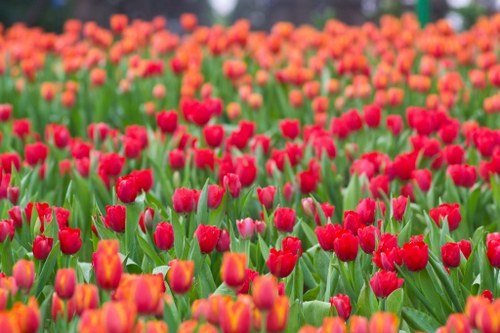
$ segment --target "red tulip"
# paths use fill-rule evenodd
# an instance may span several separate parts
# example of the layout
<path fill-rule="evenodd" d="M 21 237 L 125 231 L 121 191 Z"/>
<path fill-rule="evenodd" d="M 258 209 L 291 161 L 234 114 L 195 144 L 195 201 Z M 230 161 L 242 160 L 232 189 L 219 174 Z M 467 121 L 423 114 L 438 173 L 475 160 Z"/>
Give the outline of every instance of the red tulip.
<path fill-rule="evenodd" d="M 14 224 L 12 220 L 0 220 L 0 243 L 4 242 L 7 238 L 9 238 L 11 242 L 12 241 L 15 231 Z"/>
<path fill-rule="evenodd" d="M 365 226 L 365 227 L 358 229 L 357 236 L 358 234 L 359 243 L 362 250 L 366 253 L 371 254 L 375 250 L 376 234 L 378 233 L 378 229 L 376 227 L 372 226 Z"/>
<path fill-rule="evenodd" d="M 348 296 L 344 294 L 339 294 L 335 296 L 330 298 L 330 302 L 332 307 L 334 306 L 338 315 L 343 319 L 347 321 L 350 316 L 351 312 L 352 309 L 350 300 Z"/>
<path fill-rule="evenodd" d="M 248 239 L 252 237 L 254 233 L 255 227 L 255 221 L 250 218 L 246 218 L 241 220 L 236 220 L 236 225 L 241 238 L 244 239 Z"/>
<path fill-rule="evenodd" d="M 48 256 L 51 250 L 52 250 L 53 242 L 53 238 L 48 238 L 44 235 L 37 235 L 34 240 L 33 243 L 33 247 L 32 249 L 34 257 L 39 260 L 45 260 Z"/>
<path fill-rule="evenodd" d="M 135 170 L 130 173 L 131 176 L 135 177 L 138 189 L 138 191 L 149 192 L 151 189 L 153 185 L 154 181 L 153 177 L 153 173 L 151 169 L 145 169 L 141 170 Z"/>
<path fill-rule="evenodd" d="M 177 112 L 172 110 L 173 111 L 163 111 L 159 112 L 156 116 L 156 121 L 157 125 L 163 133 L 167 133 L 172 134 L 177 128 L 178 120 L 178 116 Z"/>
<path fill-rule="evenodd" d="M 357 256 L 358 250 L 358 238 L 349 231 L 345 230 L 337 231 L 334 242 L 334 249 L 335 253 L 340 260 L 346 262 L 355 260 Z"/>
<path fill-rule="evenodd" d="M 194 194 L 193 190 L 185 188 L 176 188 L 172 197 L 173 205 L 174 210 L 178 213 L 190 213 L 195 207 L 195 201 Z"/>
<path fill-rule="evenodd" d="M 112 206 L 106 206 L 106 216 L 104 220 L 105 225 L 113 230 L 113 231 L 122 233 L 125 231 L 126 213 L 126 208 L 121 205 L 116 205 Z"/>
<path fill-rule="evenodd" d="M 225 189 L 218 185 L 208 185 L 207 200 L 208 200 L 207 204 L 210 209 L 217 209 L 220 205 L 224 196 L 225 193 Z"/>
<path fill-rule="evenodd" d="M 256 307 L 261 310 L 267 310 L 271 308 L 275 301 L 278 296 L 278 287 L 276 279 L 274 276 L 258 276 L 253 280 L 252 291 L 253 301 Z"/>
<path fill-rule="evenodd" d="M 363 109 L 363 117 L 365 122 L 369 128 L 375 128 L 379 126 L 381 119 L 382 110 L 381 109 L 378 105 L 374 104 L 372 105 L 366 105 Z"/>
<path fill-rule="evenodd" d="M 376 203 L 375 201 L 369 198 L 364 198 L 366 199 L 361 199 L 357 206 L 356 207 L 356 211 L 359 215 L 361 219 L 362 223 L 367 225 L 373 223 L 375 219 Z"/>
<path fill-rule="evenodd" d="M 270 272 L 275 276 L 279 278 L 288 277 L 286 276 L 290 275 L 294 268 L 298 258 L 297 254 L 291 252 L 287 252 L 282 250 L 277 250 L 272 247 L 268 260 L 265 262 Z"/>
<path fill-rule="evenodd" d="M 470 255 L 472 250 L 471 247 L 471 242 L 468 240 L 462 240 L 458 242 L 458 246 L 459 245 L 461 251 L 466 259 L 468 259 Z"/>
<path fill-rule="evenodd" d="M 238 175 L 231 173 L 229 173 L 224 176 L 223 180 L 224 186 L 225 188 L 229 189 L 229 192 L 233 198 L 235 198 L 239 197 L 241 190 L 242 184 L 240 180 Z"/>
<path fill-rule="evenodd" d="M 219 238 L 217 242 L 216 249 L 219 252 L 225 252 L 230 250 L 230 237 L 228 232 L 227 229 L 222 229 L 220 233 Z"/>
<path fill-rule="evenodd" d="M 215 148 L 220 146 L 222 144 L 224 137 L 224 127 L 221 125 L 208 125 L 204 127 L 203 132 L 204 137 L 205 141 L 211 148 Z"/>
<path fill-rule="evenodd" d="M 40 163 L 42 163 L 46 160 L 48 153 L 48 147 L 42 143 L 38 142 L 36 143 L 30 144 L 26 144 L 25 147 L 25 157 L 26 161 L 30 166 L 34 166 Z"/>
<path fill-rule="evenodd" d="M 116 194 L 119 200 L 125 203 L 130 203 L 134 202 L 137 196 L 139 190 L 136 179 L 133 175 L 124 176 L 119 178 L 116 185 Z"/>
<path fill-rule="evenodd" d="M 294 209 L 290 208 L 287 208 L 281 207 L 276 209 L 274 216 L 274 223 L 278 231 L 285 232 L 292 232 L 294 228 L 296 219 L 296 214 Z"/>
<path fill-rule="evenodd" d="M 380 271 L 375 273 L 373 277 L 370 280 L 370 285 L 374 293 L 377 297 L 384 298 L 388 297 L 393 291 L 401 287 L 404 281 L 402 278 L 397 278 L 396 272 Z"/>
<path fill-rule="evenodd" d="M 295 119 L 285 119 L 279 122 L 279 124 L 282 136 L 285 138 L 293 140 L 299 136 L 300 134 L 300 124 L 299 120 Z"/>
<path fill-rule="evenodd" d="M 425 268 L 427 264 L 428 260 L 428 246 L 422 241 L 410 241 L 409 243 L 405 243 L 403 247 L 403 252 L 402 252 L 404 264 L 405 264 L 409 271 L 419 271 Z"/>
<path fill-rule="evenodd" d="M 240 253 L 236 253 L 226 252 L 224 254 L 221 269 L 221 276 L 224 283 L 230 287 L 236 288 L 243 284 L 245 278 L 245 274 L 246 264 L 247 258 L 245 254 Z"/>
<path fill-rule="evenodd" d="M 324 251 L 329 251 L 334 252 L 334 241 L 337 232 L 341 230 L 341 226 L 339 225 L 329 223 L 322 227 L 316 227 L 315 232 L 318 239 L 319 244 Z"/>
<path fill-rule="evenodd" d="M 393 136 L 398 136 L 401 132 L 403 128 L 403 122 L 401 116 L 397 115 L 388 115 L 386 119 L 386 125 L 387 127 L 391 132 Z"/>
<path fill-rule="evenodd" d="M 13 271 L 12 275 L 18 287 L 28 291 L 30 290 L 33 284 L 35 276 L 35 267 L 33 262 L 28 260 L 20 259 L 22 260 L 17 261 L 13 267 Z"/>
<path fill-rule="evenodd" d="M 408 199 L 408 198 L 404 196 L 400 196 L 392 199 L 392 208 L 393 216 L 396 221 L 400 221 L 402 220 L 406 210 Z"/>
<path fill-rule="evenodd" d="M 449 267 L 454 268 L 459 266 L 460 264 L 460 248 L 458 244 L 456 243 L 448 242 L 441 247 L 441 255 L 443 263 L 446 267 Z"/>
<path fill-rule="evenodd" d="M 167 251 L 171 248 L 172 248 L 174 241 L 174 233 L 172 225 L 166 222 L 160 222 L 156 227 L 156 229 L 154 233 L 154 241 L 156 245 L 160 250 Z"/>
<path fill-rule="evenodd" d="M 58 236 L 60 243 L 61 250 L 64 254 L 69 255 L 74 254 L 80 250 L 82 243 L 80 236 L 80 229 L 78 228 L 73 229 L 68 227 L 63 229 L 59 231 Z"/>
<path fill-rule="evenodd" d="M 76 273 L 74 269 L 70 268 L 68 269 L 60 269 L 57 271 L 54 286 L 54 288 L 58 296 L 63 299 L 68 299 L 72 298 L 75 291 L 76 285 Z"/>
<path fill-rule="evenodd" d="M 191 288 L 194 272 L 194 261 L 186 261 L 174 260 L 169 263 L 170 269 L 168 272 L 167 277 L 170 287 L 174 293 L 180 294 L 184 294 Z"/>
<path fill-rule="evenodd" d="M 205 254 L 210 253 L 214 250 L 217 244 L 220 234 L 221 230 L 215 226 L 211 226 L 200 224 L 196 230 L 195 233 L 201 252 Z"/>
<path fill-rule="evenodd" d="M 440 227 L 442 219 L 447 218 L 449 229 L 451 231 L 457 229 L 461 221 L 460 207 L 458 203 L 450 204 L 445 203 L 436 208 L 431 208 L 429 212 L 430 216 L 436 224 Z"/>
<path fill-rule="evenodd" d="M 486 253 L 489 261 L 492 267 L 499 268 L 500 268 L 500 233 L 496 232 L 495 233 L 491 233 L 487 235 L 486 241 L 487 253 Z"/>

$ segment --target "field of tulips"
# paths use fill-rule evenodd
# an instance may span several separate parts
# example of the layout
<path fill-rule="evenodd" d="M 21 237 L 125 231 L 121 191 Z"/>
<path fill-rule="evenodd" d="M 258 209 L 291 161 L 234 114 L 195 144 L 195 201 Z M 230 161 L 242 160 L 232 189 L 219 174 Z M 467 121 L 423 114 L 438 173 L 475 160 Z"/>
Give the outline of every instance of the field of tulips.
<path fill-rule="evenodd" d="M 217 332 L 232 333 L 261 332 L 500 332 L 499 268 L 500 260 L 500 14 L 480 19 L 469 31 L 454 32 L 444 20 L 421 28 L 414 16 L 383 17 L 377 25 L 348 26 L 331 19 L 322 30 L 279 22 L 269 32 L 253 31 L 248 21 L 241 20 L 230 26 L 198 26 L 196 17 L 188 13 L 181 17 L 182 33 L 170 32 L 161 16 L 149 22 L 113 15 L 109 30 L 91 22 L 67 21 L 60 35 L 18 24 L 0 31 L 0 333 L 68 332 Z"/>

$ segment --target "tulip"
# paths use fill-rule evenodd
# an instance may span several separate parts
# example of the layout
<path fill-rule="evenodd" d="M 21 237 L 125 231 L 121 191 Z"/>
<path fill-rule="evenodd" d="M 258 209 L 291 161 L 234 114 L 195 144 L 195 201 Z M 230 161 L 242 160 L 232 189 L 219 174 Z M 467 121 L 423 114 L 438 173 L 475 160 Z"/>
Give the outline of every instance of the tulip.
<path fill-rule="evenodd" d="M 285 296 L 277 297 L 267 316 L 267 322 L 266 327 L 268 332 L 281 332 L 286 328 L 288 320 L 289 314 L 289 299 Z"/>
<path fill-rule="evenodd" d="M 173 111 L 162 111 L 157 113 L 156 117 L 156 121 L 157 125 L 163 133 L 167 133 L 170 134 L 174 133 L 177 128 L 178 124 L 178 116 L 177 112 L 172 110 Z"/>
<path fill-rule="evenodd" d="M 450 242 L 445 244 L 441 247 L 441 255 L 443 263 L 446 267 L 454 268 L 459 266 L 460 264 L 460 248 L 458 244 Z"/>
<path fill-rule="evenodd" d="M 12 313 L 6 312 L 0 312 L 0 330 L 3 332 L 9 332 L 16 333 L 20 332 L 19 326 L 16 320 L 16 318 Z"/>
<path fill-rule="evenodd" d="M 342 224 L 343 228 L 350 231 L 355 235 L 357 234 L 359 229 L 364 226 L 362 223 L 360 215 L 357 212 L 353 211 L 345 210 L 347 211 L 344 211 L 343 223 Z"/>
<path fill-rule="evenodd" d="M 246 239 L 248 239 L 252 237 L 254 233 L 255 227 L 255 222 L 250 218 L 246 218 L 241 220 L 236 220 L 236 225 L 238 229 L 241 238 Z"/>
<path fill-rule="evenodd" d="M 221 125 L 206 125 L 203 130 L 203 134 L 205 141 L 211 148 L 215 148 L 219 147 L 222 143 L 224 138 L 224 127 Z"/>
<path fill-rule="evenodd" d="M 202 253 L 205 254 L 211 253 L 215 248 L 217 244 L 220 234 L 221 230 L 214 226 L 209 226 L 200 224 L 196 230 L 195 235 L 198 241 L 199 246 Z"/>
<path fill-rule="evenodd" d="M 133 299 L 136 306 L 139 314 L 148 315 L 155 314 L 159 304 L 161 300 L 161 285 L 157 283 L 157 277 L 154 275 L 139 275 L 134 285 L 132 293 L 134 294 Z"/>
<path fill-rule="evenodd" d="M 334 242 L 336 235 L 337 232 L 341 229 L 340 225 L 329 223 L 322 227 L 316 227 L 315 232 L 316 235 L 318 239 L 318 242 L 321 247 L 324 251 L 329 251 L 333 252 L 334 250 Z"/>
<path fill-rule="evenodd" d="M 290 252 L 294 254 L 297 254 L 299 257 L 302 256 L 302 244 L 299 238 L 295 237 L 287 236 L 286 238 L 282 239 L 282 247 L 285 252 Z"/>
<path fill-rule="evenodd" d="M 492 233 L 487 235 L 486 244 L 487 249 L 487 253 L 486 253 L 491 266 L 496 268 L 500 268 L 500 233 Z"/>
<path fill-rule="evenodd" d="M 170 269 L 168 272 L 167 277 L 170 287 L 172 291 L 179 294 L 183 294 L 187 292 L 191 287 L 193 279 L 194 271 L 194 261 L 184 261 L 176 260 L 170 262 Z"/>
<path fill-rule="evenodd" d="M 74 296 L 73 300 L 74 300 L 76 312 L 79 316 L 87 310 L 97 309 L 99 306 L 99 292 L 97 286 L 93 284 L 78 284 L 76 287 Z"/>
<path fill-rule="evenodd" d="M 236 288 L 243 284 L 245 278 L 245 274 L 246 264 L 247 258 L 245 254 L 237 253 L 226 252 L 224 254 L 221 269 L 221 276 L 226 285 L 230 287 Z"/>
<path fill-rule="evenodd" d="M 195 200 L 193 191 L 189 189 L 185 188 L 176 188 L 172 197 L 173 206 L 174 210 L 178 213 L 190 213 L 195 207 Z"/>
<path fill-rule="evenodd" d="M 160 222 L 156 227 L 154 234 L 154 241 L 156 245 L 160 250 L 167 251 L 171 249 L 173 245 L 174 241 L 174 233 L 172 225 L 166 222 Z"/>
<path fill-rule="evenodd" d="M 471 247 L 471 242 L 468 240 L 462 240 L 458 242 L 458 246 L 459 245 L 461 251 L 466 259 L 468 259 L 470 255 L 472 250 Z"/>
<path fill-rule="evenodd" d="M 375 249 L 376 234 L 378 233 L 378 229 L 376 227 L 372 226 L 365 226 L 365 227 L 358 229 L 358 234 L 357 232 L 360 248 L 366 253 L 371 254 Z"/>
<path fill-rule="evenodd" d="M 251 331 L 251 315 L 250 306 L 243 302 L 237 301 L 235 302 L 231 301 L 228 303 L 223 305 L 220 310 L 219 319 L 219 323 L 223 333 L 247 333 Z"/>
<path fill-rule="evenodd" d="M 231 173 L 229 173 L 224 176 L 223 180 L 224 186 L 225 188 L 229 189 L 229 192 L 233 198 L 235 198 L 239 197 L 241 190 L 242 184 L 238 175 Z"/>
<path fill-rule="evenodd" d="M 399 332 L 399 320 L 398 316 L 392 313 L 386 312 L 378 312 L 373 314 L 370 320 L 369 325 L 369 332 L 378 333 L 395 333 Z"/>
<path fill-rule="evenodd" d="M 102 315 L 104 327 L 106 328 L 106 332 L 111 333 L 119 333 L 132 332 L 137 315 L 137 311 L 133 303 L 125 302 L 107 302 L 102 308 Z"/>
<path fill-rule="evenodd" d="M 359 242 L 357 237 L 353 235 L 350 231 L 342 230 L 337 233 L 334 242 L 334 249 L 335 253 L 340 260 L 346 262 L 355 260 L 357 256 L 358 250 L 358 246 Z"/>
<path fill-rule="evenodd" d="M 17 286 L 29 292 L 33 284 L 35 276 L 35 267 L 33 262 L 28 260 L 20 259 L 13 267 L 13 276 L 16 282 Z"/>
<path fill-rule="evenodd" d="M 96 281 L 99 287 L 108 290 L 113 290 L 117 288 L 120 281 L 122 275 L 123 269 L 120 257 L 116 254 L 95 253 L 95 259 L 94 266 L 96 278 Z"/>
<path fill-rule="evenodd" d="M 323 321 L 322 325 L 319 331 L 324 332 L 332 332 L 343 333 L 347 333 L 347 330 L 345 321 L 340 317 L 327 317 L 323 319 Z"/>
<path fill-rule="evenodd" d="M 73 297 L 75 291 L 76 285 L 76 273 L 74 269 L 71 268 L 67 269 L 59 269 L 56 274 L 54 288 L 58 296 L 63 299 L 69 299 Z"/>
<path fill-rule="evenodd" d="M 265 262 L 270 272 L 275 276 L 279 278 L 288 277 L 286 276 L 290 275 L 294 268 L 298 258 L 297 254 L 280 250 L 275 250 L 277 249 L 271 248 L 268 260 Z"/>
<path fill-rule="evenodd" d="M 224 196 L 225 192 L 225 189 L 220 186 L 216 185 L 208 185 L 207 202 L 208 207 L 211 209 L 217 209 L 220 205 Z"/>
<path fill-rule="evenodd" d="M 360 200 L 360 201 L 356 207 L 356 211 L 360 216 L 362 223 L 367 225 L 373 223 L 375 219 L 376 203 L 375 201 L 369 198 L 367 198 Z"/>
<path fill-rule="evenodd" d="M 262 188 L 258 187 L 256 190 L 259 202 L 268 210 L 272 208 L 274 204 L 274 200 L 276 191 L 276 187 L 274 186 L 269 186 Z"/>
<path fill-rule="evenodd" d="M 126 204 L 134 202 L 137 196 L 139 190 L 137 182 L 136 177 L 131 175 L 127 175 L 119 178 L 116 185 L 116 194 L 119 200 Z"/>
<path fill-rule="evenodd" d="M 103 318 L 102 311 L 98 310 L 86 310 L 81 316 L 78 326 L 78 332 L 93 332 L 106 331 L 103 323 Z"/>
<path fill-rule="evenodd" d="M 220 232 L 219 238 L 217 242 L 216 249 L 219 252 L 225 252 L 230 250 L 230 237 L 228 232 L 227 229 L 222 229 Z"/>
<path fill-rule="evenodd" d="M 276 227 L 279 231 L 286 232 L 292 232 L 295 224 L 296 218 L 295 210 L 291 208 L 285 208 L 281 207 L 276 209 L 274 216 L 274 223 Z"/>
<path fill-rule="evenodd" d="M 396 272 L 380 271 L 375 273 L 373 277 L 370 280 L 370 285 L 374 293 L 377 297 L 384 298 L 388 297 L 393 291 L 401 287 L 404 281 L 402 278 L 397 278 Z"/>
<path fill-rule="evenodd" d="M 0 220 L 0 243 L 2 243 L 8 238 L 9 238 L 11 242 L 14 236 L 15 230 L 14 224 L 12 220 Z"/>
<path fill-rule="evenodd" d="M 56 292 L 54 292 L 52 298 L 52 318 L 55 322 L 58 318 L 65 316 L 66 314 L 66 318 L 68 322 L 73 318 L 75 311 L 75 307 L 73 299 L 70 299 L 66 302 L 60 298 L 59 297 Z"/>
<path fill-rule="evenodd" d="M 136 179 L 136 181 L 137 187 L 139 192 L 148 192 L 150 191 L 152 187 L 154 182 L 153 173 L 151 169 L 145 169 L 141 170 L 135 170 L 130 173 L 130 175 Z"/>
<path fill-rule="evenodd" d="M 402 252 L 404 264 L 405 264 L 409 271 L 419 271 L 425 268 L 428 262 L 428 246 L 422 241 L 418 241 L 414 242 L 410 241 L 410 243 L 405 243 L 403 247 L 403 252 Z"/>
<path fill-rule="evenodd" d="M 253 301 L 256 306 L 261 310 L 269 310 L 272 306 L 278 296 L 278 286 L 276 278 L 273 276 L 256 276 L 253 281 L 252 290 Z"/>
<path fill-rule="evenodd" d="M 351 305 L 350 300 L 348 296 L 343 294 L 339 294 L 334 297 L 330 297 L 330 302 L 332 307 L 334 306 L 338 315 L 343 319 L 346 320 L 350 317 L 351 311 Z"/>
<path fill-rule="evenodd" d="M 289 139 L 293 140 L 299 136 L 300 134 L 300 124 L 299 120 L 295 119 L 283 119 L 279 124 L 282 136 L 287 139 Z"/>
<path fill-rule="evenodd" d="M 350 317 L 349 330 L 352 333 L 364 333 L 369 332 L 369 324 L 368 319 L 365 318 L 357 315 Z"/>
<path fill-rule="evenodd" d="M 104 220 L 105 225 L 113 230 L 113 231 L 123 233 L 125 230 L 126 214 L 126 210 L 125 206 L 119 205 L 113 206 L 106 206 L 106 216 Z"/>
<path fill-rule="evenodd" d="M 80 229 L 78 228 L 73 229 L 68 227 L 63 229 L 59 231 L 58 236 L 60 243 L 61 250 L 64 254 L 69 255 L 77 253 L 81 249 L 82 241 L 80 237 Z"/>
<path fill-rule="evenodd" d="M 20 302 L 16 302 L 12 307 L 11 312 L 15 317 L 21 333 L 36 333 L 40 327 L 41 321 L 41 315 L 39 307 L 37 302 L 34 297 L 30 297 L 26 305 Z"/>
<path fill-rule="evenodd" d="M 408 198 L 404 196 L 400 196 L 392 199 L 392 210 L 393 216 L 396 221 L 402 221 L 404 215 L 406 210 L 408 199 Z"/>
<path fill-rule="evenodd" d="M 431 208 L 429 212 L 430 216 L 436 224 L 440 227 L 442 219 L 447 218 L 448 225 L 450 231 L 457 229 L 461 221 L 460 207 L 458 203 L 450 204 L 445 203 L 436 208 Z"/>

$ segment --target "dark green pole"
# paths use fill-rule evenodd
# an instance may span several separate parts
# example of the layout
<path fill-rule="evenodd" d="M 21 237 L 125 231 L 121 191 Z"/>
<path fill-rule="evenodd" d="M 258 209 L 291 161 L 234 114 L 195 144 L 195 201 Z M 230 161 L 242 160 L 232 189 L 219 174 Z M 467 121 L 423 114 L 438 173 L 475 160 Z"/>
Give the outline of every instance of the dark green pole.
<path fill-rule="evenodd" d="M 423 29 L 426 25 L 429 21 L 429 15 L 430 11 L 429 0 L 417 0 L 417 7 L 416 7 L 418 19 L 419 19 L 420 25 Z"/>

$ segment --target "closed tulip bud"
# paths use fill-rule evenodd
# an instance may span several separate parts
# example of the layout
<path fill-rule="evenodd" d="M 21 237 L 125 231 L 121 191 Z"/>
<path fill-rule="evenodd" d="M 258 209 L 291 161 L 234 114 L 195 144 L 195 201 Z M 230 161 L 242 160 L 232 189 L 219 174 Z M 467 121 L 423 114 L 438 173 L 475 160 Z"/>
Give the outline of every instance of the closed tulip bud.
<path fill-rule="evenodd" d="M 172 110 L 173 111 L 163 111 L 159 112 L 156 116 L 156 121 L 157 125 L 163 133 L 167 133 L 170 134 L 174 133 L 177 128 L 178 124 L 178 116 L 177 112 Z"/>
<path fill-rule="evenodd" d="M 142 170 L 135 170 L 130 173 L 130 176 L 134 177 L 136 181 L 137 187 L 139 192 L 149 192 L 153 186 L 154 183 L 153 172 L 151 169 L 144 169 Z"/>
<path fill-rule="evenodd" d="M 207 254 L 212 252 L 215 248 L 217 244 L 220 234 L 220 230 L 215 226 L 209 226 L 200 224 L 195 232 L 195 237 L 197 238 L 200 249 L 203 254 Z"/>
<path fill-rule="evenodd" d="M 206 317 L 207 321 L 213 324 L 218 324 L 220 319 L 220 310 L 232 301 L 232 299 L 230 296 L 226 295 L 221 295 L 213 294 L 209 296 L 208 301 L 208 309 L 206 314 L 207 316 Z"/>
<path fill-rule="evenodd" d="M 298 258 L 297 254 L 280 250 L 273 249 L 270 250 L 270 254 L 266 264 L 270 272 L 275 276 L 279 278 L 288 277 L 286 276 L 290 275 L 294 268 Z"/>
<path fill-rule="evenodd" d="M 395 333 L 399 332 L 399 319 L 397 315 L 392 313 L 386 312 L 378 312 L 374 314 L 370 317 L 369 328 L 369 333 Z"/>
<path fill-rule="evenodd" d="M 471 242 L 468 240 L 462 240 L 458 242 L 458 244 L 462 253 L 466 259 L 468 259 L 470 255 L 472 250 L 471 247 Z"/>
<path fill-rule="evenodd" d="M 378 233 L 378 229 L 376 227 L 372 226 L 365 226 L 365 227 L 358 229 L 358 237 L 360 246 L 362 250 L 366 253 L 371 254 L 375 250 L 376 234 Z"/>
<path fill-rule="evenodd" d="M 9 238 L 11 242 L 14 237 L 15 229 L 14 224 L 12 220 L 0 220 L 0 243 L 2 243 L 8 238 Z"/>
<path fill-rule="evenodd" d="M 82 241 L 80 237 L 80 229 L 78 228 L 73 229 L 68 227 L 59 231 L 58 238 L 60 242 L 60 246 L 61 250 L 64 254 L 69 255 L 77 253 L 81 249 Z"/>
<path fill-rule="evenodd" d="M 300 124 L 299 120 L 295 119 L 285 119 L 281 121 L 280 121 L 279 125 L 280 127 L 281 133 L 284 138 L 293 140 L 299 136 L 300 134 Z"/>
<path fill-rule="evenodd" d="M 54 292 L 52 298 L 52 319 L 55 321 L 62 317 L 66 316 L 66 320 L 69 322 L 73 318 L 75 311 L 75 307 L 74 300 L 70 299 L 66 302 L 58 296 L 56 292 Z"/>
<path fill-rule="evenodd" d="M 445 244 L 441 247 L 441 255 L 443 263 L 446 267 L 453 268 L 458 267 L 460 264 L 460 248 L 458 244 L 450 242 Z"/>
<path fill-rule="evenodd" d="M 21 259 L 14 265 L 13 270 L 13 276 L 15 280 L 18 287 L 28 291 L 30 290 L 33 284 L 35 276 L 35 269 L 34 264 L 32 261 Z"/>
<path fill-rule="evenodd" d="M 176 188 L 172 197 L 173 206 L 174 210 L 178 213 L 190 213 L 195 207 L 195 199 L 193 190 L 185 188 Z"/>
<path fill-rule="evenodd" d="M 396 272 L 380 271 L 375 273 L 373 277 L 370 280 L 370 285 L 374 293 L 377 297 L 384 298 L 388 297 L 393 291 L 401 287 L 404 281 L 402 278 L 397 278 Z"/>
<path fill-rule="evenodd" d="M 419 271 L 425 269 L 428 262 L 428 246 L 422 241 L 410 241 L 409 243 L 405 243 L 403 247 L 403 261 L 409 271 Z"/>
<path fill-rule="evenodd" d="M 340 317 L 325 317 L 323 321 L 322 325 L 320 329 L 321 332 L 330 333 L 347 333 L 347 329 L 345 321 Z"/>
<path fill-rule="evenodd" d="M 145 315 L 150 315 L 155 314 L 157 308 L 161 299 L 162 292 L 160 288 L 162 286 L 157 283 L 156 276 L 152 275 L 139 275 L 136 281 L 133 289 L 134 301 L 137 308 L 138 313 Z"/>
<path fill-rule="evenodd" d="M 236 291 L 237 294 L 248 294 L 250 286 L 250 282 L 254 280 L 257 276 L 259 276 L 258 272 L 254 271 L 251 269 L 247 268 L 246 270 L 245 268 L 245 278 L 242 285 L 239 286 Z"/>
<path fill-rule="evenodd" d="M 349 332 L 354 333 L 368 333 L 369 331 L 369 324 L 368 319 L 365 318 L 360 316 L 352 316 L 350 319 Z"/>
<path fill-rule="evenodd" d="M 103 323 L 107 333 L 123 333 L 132 332 L 137 315 L 137 310 L 133 303 L 127 302 L 107 302 L 102 308 L 102 313 Z"/>
<path fill-rule="evenodd" d="M 225 175 L 223 179 L 224 187 L 228 189 L 232 197 L 235 198 L 239 197 L 241 190 L 242 184 L 238 175 L 233 173 L 229 173 Z"/>
<path fill-rule="evenodd" d="M 230 250 L 230 237 L 228 232 L 227 229 L 222 229 L 220 232 L 219 238 L 217 242 L 216 249 L 219 252 L 225 252 Z"/>
<path fill-rule="evenodd" d="M 73 297 L 75 291 L 76 285 L 76 273 L 74 269 L 70 268 L 68 269 L 60 269 L 57 271 L 54 286 L 54 288 L 58 296 L 63 299 L 69 299 Z"/>
<path fill-rule="evenodd" d="M 289 299 L 285 296 L 279 296 L 275 301 L 268 314 L 267 319 L 267 323 L 266 327 L 268 332 L 279 332 L 284 331 L 286 327 L 288 322 L 289 312 Z"/>
<path fill-rule="evenodd" d="M 193 279 L 194 273 L 194 261 L 184 261 L 176 260 L 170 262 L 170 269 L 168 272 L 167 277 L 170 287 L 174 293 L 183 294 L 187 292 L 191 287 Z"/>
<path fill-rule="evenodd" d="M 126 211 L 125 206 L 119 205 L 112 206 L 106 206 L 106 216 L 104 220 L 105 225 L 113 230 L 113 231 L 122 233 L 125 231 Z"/>
<path fill-rule="evenodd" d="M 340 260 L 346 262 L 355 260 L 357 256 L 358 250 L 358 246 L 359 242 L 357 237 L 353 235 L 350 231 L 344 230 L 338 232 L 334 241 L 334 249 L 335 253 Z"/>
<path fill-rule="evenodd" d="M 236 253 L 226 252 L 224 254 L 221 269 L 221 276 L 226 285 L 230 287 L 236 288 L 243 284 L 245 278 L 245 274 L 246 264 L 247 258 L 245 254 L 240 253 Z"/>
<path fill-rule="evenodd" d="M 94 258 L 95 258 L 94 266 L 96 278 L 96 281 L 99 287 L 108 290 L 113 290 L 117 288 L 120 282 L 123 270 L 121 260 L 118 254 L 102 254 L 96 253 Z"/>
<path fill-rule="evenodd" d="M 247 333 L 251 331 L 251 315 L 250 306 L 243 302 L 238 301 L 234 302 L 230 301 L 229 303 L 223 305 L 220 310 L 219 319 L 219 323 L 223 333 Z"/>
<path fill-rule="evenodd" d="M 366 199 L 361 199 L 357 206 L 356 207 L 356 211 L 360 216 L 362 223 L 368 225 L 373 223 L 375 219 L 376 203 L 375 201 L 370 198 L 364 198 Z"/>
<path fill-rule="evenodd" d="M 73 300 L 74 300 L 76 312 L 79 316 L 87 310 L 96 309 L 99 307 L 99 292 L 97 286 L 93 284 L 80 284 L 76 286 L 74 297 Z"/>
<path fill-rule="evenodd" d="M 334 250 L 334 241 L 337 232 L 341 229 L 340 225 L 329 223 L 322 227 L 316 227 L 315 232 L 318 239 L 319 244 L 324 251 L 328 251 L 333 252 Z"/>
<path fill-rule="evenodd" d="M 114 254 L 118 254 L 119 248 L 119 242 L 116 238 L 112 240 L 100 240 L 98 243 L 97 247 L 96 254 L 105 254 L 109 255 Z"/>
<path fill-rule="evenodd" d="M 36 259 L 40 260 L 44 260 L 48 257 L 50 252 L 52 249 L 52 244 L 54 243 L 54 239 L 53 238 L 49 238 L 44 235 L 38 235 L 33 242 L 33 255 Z"/>
<path fill-rule="evenodd" d="M 253 301 L 256 307 L 261 310 L 269 310 L 272 306 L 278 296 L 278 286 L 276 278 L 273 276 L 257 276 L 253 281 L 252 289 L 252 293 Z"/>
<path fill-rule="evenodd" d="M 285 232 L 292 232 L 295 225 L 296 219 L 296 214 L 294 209 L 290 208 L 287 208 L 281 207 L 276 209 L 274 216 L 274 223 L 278 231 Z"/>
<path fill-rule="evenodd" d="M 266 186 L 268 187 L 260 188 L 260 187 L 256 189 L 257 195 L 260 203 L 268 210 L 272 208 L 274 204 L 274 199 L 276 191 L 276 187 L 274 186 Z"/>
<path fill-rule="evenodd" d="M 206 144 L 212 148 L 214 148 L 218 147 L 222 144 L 224 137 L 224 127 L 221 125 L 206 125 L 203 130 L 203 134 Z"/>
<path fill-rule="evenodd" d="M 265 221 L 260 220 L 256 220 L 255 223 L 255 228 L 258 234 L 263 235 L 265 235 L 264 234 L 266 230 L 267 226 L 265 222 Z"/>
<path fill-rule="evenodd" d="M 116 184 L 116 194 L 119 200 L 126 204 L 134 202 L 137 196 L 139 189 L 137 182 L 136 177 L 131 175 L 127 175 L 119 178 Z"/>
<path fill-rule="evenodd" d="M 14 205 L 16 205 L 18 201 L 19 197 L 19 193 L 20 191 L 19 187 L 10 187 L 10 185 L 7 189 L 7 197 L 10 202 Z"/>
<path fill-rule="evenodd" d="M 208 207 L 211 209 L 217 209 L 220 205 L 224 196 L 225 192 L 225 189 L 220 186 L 216 185 L 208 185 L 207 202 Z"/>
<path fill-rule="evenodd" d="M 338 315 L 343 319 L 346 320 L 350 317 L 351 311 L 352 309 L 350 300 L 348 296 L 344 294 L 339 294 L 335 296 L 330 298 L 331 307 L 332 306 L 334 306 Z"/>
<path fill-rule="evenodd" d="M 393 216 L 396 221 L 401 221 L 403 218 L 407 206 L 408 198 L 404 196 L 400 196 L 392 199 L 392 210 Z"/>
<path fill-rule="evenodd" d="M 172 225 L 166 222 L 160 222 L 156 227 L 154 234 L 154 241 L 156 245 L 160 250 L 167 251 L 171 249 L 173 245 L 174 241 L 174 233 Z"/>
<path fill-rule="evenodd" d="M 252 237 L 254 233 L 255 227 L 255 222 L 250 218 L 246 218 L 241 220 L 236 220 L 236 225 L 238 229 L 241 238 L 246 239 L 248 239 Z"/>

